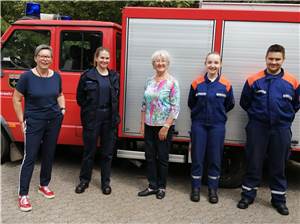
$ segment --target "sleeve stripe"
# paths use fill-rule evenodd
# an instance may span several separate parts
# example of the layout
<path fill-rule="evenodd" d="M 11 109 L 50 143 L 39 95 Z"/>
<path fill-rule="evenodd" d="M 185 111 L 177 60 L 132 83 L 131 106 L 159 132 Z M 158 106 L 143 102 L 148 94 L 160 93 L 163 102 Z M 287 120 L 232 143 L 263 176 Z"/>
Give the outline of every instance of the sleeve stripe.
<path fill-rule="evenodd" d="M 197 88 L 197 85 L 205 81 L 205 80 L 203 75 L 201 75 L 195 79 L 192 83 L 192 86 L 194 90 Z"/>
<path fill-rule="evenodd" d="M 293 86 L 294 90 L 298 88 L 299 87 L 299 83 L 295 77 L 293 75 L 286 72 L 284 72 L 284 74 L 282 78 L 284 80 L 285 80 Z"/>
<path fill-rule="evenodd" d="M 250 87 L 251 87 L 254 82 L 261 78 L 265 76 L 264 70 L 261 71 L 255 74 L 250 76 L 251 77 L 248 77 L 247 81 Z"/>
<path fill-rule="evenodd" d="M 225 85 L 227 92 L 229 92 L 231 88 L 231 85 L 229 81 L 222 75 L 221 76 L 219 80 L 220 83 L 224 85 Z"/>

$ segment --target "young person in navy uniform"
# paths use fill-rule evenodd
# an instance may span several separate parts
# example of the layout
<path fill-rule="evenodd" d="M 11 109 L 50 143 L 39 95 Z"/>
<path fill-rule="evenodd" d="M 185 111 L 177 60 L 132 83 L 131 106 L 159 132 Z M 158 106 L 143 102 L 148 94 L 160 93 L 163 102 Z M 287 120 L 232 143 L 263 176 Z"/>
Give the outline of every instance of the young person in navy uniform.
<path fill-rule="evenodd" d="M 286 205 L 286 198 L 287 182 L 285 172 L 286 162 L 288 158 L 291 144 L 291 125 L 294 119 L 296 113 L 300 107 L 300 88 L 299 83 L 294 76 L 285 71 L 282 67 L 285 57 L 285 49 L 281 45 L 275 44 L 268 48 L 265 58 L 266 62 L 266 69 L 251 76 L 247 79 L 242 92 L 240 102 L 241 107 L 247 112 L 249 119 L 246 129 L 247 140 L 246 151 L 247 170 L 243 180 L 242 188 L 241 199 L 237 205 L 238 208 L 245 209 L 254 201 L 261 179 L 264 161 L 267 156 L 270 179 L 271 199 L 272 206 L 282 215 L 288 215 L 289 211 Z"/>
<path fill-rule="evenodd" d="M 83 193 L 88 186 L 91 179 L 94 159 L 97 147 L 97 141 L 100 136 L 100 142 L 101 148 L 100 152 L 101 158 L 100 164 L 101 170 L 101 187 L 103 194 L 109 195 L 112 190 L 110 185 L 111 165 L 116 137 L 116 129 L 119 122 L 118 106 L 119 88 L 119 74 L 116 72 L 109 69 L 108 66 L 110 62 L 110 54 L 108 49 L 100 47 L 96 51 L 94 57 L 94 67 L 82 74 L 79 81 L 77 89 L 77 102 L 81 109 L 81 120 L 83 128 L 83 133 L 84 151 L 80 175 L 80 182 L 74 191 L 77 193 Z"/>
<path fill-rule="evenodd" d="M 55 153 L 56 144 L 61 126 L 62 121 L 65 111 L 65 100 L 62 91 L 62 83 L 60 75 L 49 68 L 52 63 L 53 55 L 51 47 L 47 45 L 39 45 L 34 52 L 34 59 L 36 63 L 36 67 L 28 71 L 21 75 L 13 95 L 13 103 L 16 114 L 24 133 L 24 156 L 20 172 L 19 199 L 19 207 L 21 211 L 29 211 L 33 208 L 30 203 L 28 194 L 30 182 L 32 175 L 35 161 L 40 149 L 42 156 L 41 160 L 40 185 L 37 191 L 47 198 L 55 198 L 54 192 L 49 189 L 48 185 L 51 179 L 52 165 Z M 22 106 L 22 98 L 25 97 L 25 110 L 23 114 Z"/>
<path fill-rule="evenodd" d="M 193 81 L 189 92 L 188 105 L 191 110 L 191 118 L 192 122 L 191 131 L 192 151 L 191 149 L 192 163 L 191 170 L 192 188 L 190 197 L 191 201 L 198 202 L 200 199 L 200 189 L 204 162 L 206 161 L 208 168 L 208 195 L 210 203 L 218 203 L 218 197 L 217 192 L 219 181 L 225 134 L 225 125 L 227 118 L 226 113 L 234 108 L 234 99 L 232 87 L 228 80 L 224 76 L 220 74 L 221 62 L 220 54 L 213 52 L 207 55 L 205 62 L 207 72 Z"/>

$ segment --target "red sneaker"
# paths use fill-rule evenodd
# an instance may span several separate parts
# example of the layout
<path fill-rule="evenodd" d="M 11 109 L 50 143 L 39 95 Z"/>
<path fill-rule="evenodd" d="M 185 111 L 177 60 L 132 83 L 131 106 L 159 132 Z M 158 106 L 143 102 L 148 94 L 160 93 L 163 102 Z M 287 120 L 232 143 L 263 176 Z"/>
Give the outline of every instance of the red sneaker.
<path fill-rule="evenodd" d="M 24 212 L 31 211 L 32 209 L 32 207 L 29 200 L 29 196 L 27 195 L 22 195 L 24 196 L 19 195 L 18 201 L 18 205 L 21 211 L 26 211 Z"/>
<path fill-rule="evenodd" d="M 49 199 L 51 199 L 55 197 L 55 196 L 54 192 L 49 189 L 48 186 L 39 186 L 38 192 L 44 196 L 45 197 Z"/>

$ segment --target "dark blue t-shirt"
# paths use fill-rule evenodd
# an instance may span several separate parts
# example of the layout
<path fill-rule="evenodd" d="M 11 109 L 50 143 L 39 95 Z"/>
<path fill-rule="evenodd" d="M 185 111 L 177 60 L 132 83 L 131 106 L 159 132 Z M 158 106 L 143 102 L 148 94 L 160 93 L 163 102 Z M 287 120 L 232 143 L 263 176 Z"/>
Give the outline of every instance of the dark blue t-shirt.
<path fill-rule="evenodd" d="M 97 72 L 97 79 L 99 87 L 99 107 L 110 107 L 111 105 L 111 95 L 110 82 L 108 74 L 107 76 L 106 76 L 99 74 L 99 72 Z"/>
<path fill-rule="evenodd" d="M 35 76 L 31 70 L 30 71 L 23 73 L 18 81 L 16 88 L 19 92 L 23 94 L 25 98 L 25 108 L 24 115 L 25 119 L 29 117 L 36 119 L 41 119 L 45 120 L 54 118 L 61 113 L 57 100 L 62 91 L 61 78 L 59 74 L 55 72 L 52 76 L 47 78 Z"/>

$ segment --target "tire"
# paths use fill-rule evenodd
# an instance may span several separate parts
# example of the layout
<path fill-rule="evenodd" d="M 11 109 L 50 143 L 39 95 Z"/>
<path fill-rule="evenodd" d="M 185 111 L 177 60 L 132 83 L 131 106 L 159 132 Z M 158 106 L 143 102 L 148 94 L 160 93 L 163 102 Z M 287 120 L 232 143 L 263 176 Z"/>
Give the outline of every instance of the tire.
<path fill-rule="evenodd" d="M 5 163 L 8 159 L 9 151 L 9 141 L 6 135 L 3 131 L 3 128 L 1 131 L 1 164 Z"/>
<path fill-rule="evenodd" d="M 241 186 L 243 177 L 245 172 L 245 165 L 244 152 L 239 149 L 235 149 L 229 148 L 231 149 L 225 149 L 224 152 L 222 166 L 222 171 L 219 183 L 220 187 L 227 188 L 236 188 Z"/>

